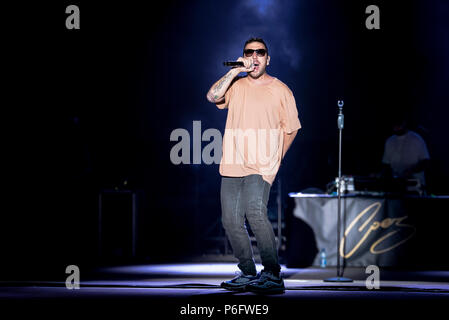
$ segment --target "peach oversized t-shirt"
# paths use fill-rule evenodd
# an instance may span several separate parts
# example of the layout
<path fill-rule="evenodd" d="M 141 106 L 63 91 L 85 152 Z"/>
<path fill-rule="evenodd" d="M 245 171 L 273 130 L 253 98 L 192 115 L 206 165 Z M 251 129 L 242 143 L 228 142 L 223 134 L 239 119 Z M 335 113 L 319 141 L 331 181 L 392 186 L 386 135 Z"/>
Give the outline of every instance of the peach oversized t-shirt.
<path fill-rule="evenodd" d="M 283 133 L 291 133 L 301 128 L 294 97 L 290 89 L 282 82 L 274 77 L 271 82 L 261 85 L 252 83 L 247 76 L 235 80 L 227 90 L 224 101 L 216 106 L 221 109 L 228 108 L 228 113 L 223 141 L 222 154 L 219 171 L 222 176 L 241 177 L 253 174 L 260 174 L 267 183 L 272 184 L 280 166 L 284 140 Z"/>

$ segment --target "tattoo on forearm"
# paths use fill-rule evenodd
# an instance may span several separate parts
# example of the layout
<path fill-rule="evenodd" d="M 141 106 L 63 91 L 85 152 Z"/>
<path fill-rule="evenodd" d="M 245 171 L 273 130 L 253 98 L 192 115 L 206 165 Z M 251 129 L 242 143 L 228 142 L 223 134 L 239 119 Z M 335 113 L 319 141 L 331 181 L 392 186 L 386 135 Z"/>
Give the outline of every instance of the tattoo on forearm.
<path fill-rule="evenodd" d="M 218 91 L 220 91 L 226 83 L 227 84 L 233 78 L 232 74 L 228 73 L 220 79 L 216 86 L 209 92 L 207 96 L 209 101 L 213 102 L 218 100 L 220 99 L 220 95 L 218 95 Z"/>
<path fill-rule="evenodd" d="M 230 74 L 226 74 L 219 82 L 216 87 L 214 91 L 216 92 L 222 88 L 224 84 L 228 81 L 231 75 Z"/>

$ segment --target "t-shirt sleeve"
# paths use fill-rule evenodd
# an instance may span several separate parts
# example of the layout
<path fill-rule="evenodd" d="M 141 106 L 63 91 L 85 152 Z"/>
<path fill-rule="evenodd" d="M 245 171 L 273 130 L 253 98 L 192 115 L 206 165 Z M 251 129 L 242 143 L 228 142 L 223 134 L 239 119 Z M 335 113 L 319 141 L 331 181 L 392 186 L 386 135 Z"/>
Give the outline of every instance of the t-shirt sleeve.
<path fill-rule="evenodd" d="M 418 161 L 426 160 L 430 159 L 430 157 L 425 141 L 420 136 L 418 140 L 419 142 L 417 145 Z"/>
<path fill-rule="evenodd" d="M 295 99 L 292 92 L 287 88 L 286 88 L 281 101 L 281 111 L 280 113 L 281 127 L 285 133 L 290 134 L 295 131 L 301 128 L 301 124 L 298 117 L 298 113 L 296 105 Z"/>

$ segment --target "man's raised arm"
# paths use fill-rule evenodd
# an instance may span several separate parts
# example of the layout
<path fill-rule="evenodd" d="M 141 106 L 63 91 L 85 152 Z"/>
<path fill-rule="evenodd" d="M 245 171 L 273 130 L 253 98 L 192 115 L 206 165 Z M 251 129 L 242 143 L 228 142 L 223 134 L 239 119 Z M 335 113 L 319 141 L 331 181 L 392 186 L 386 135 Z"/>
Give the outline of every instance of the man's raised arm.
<path fill-rule="evenodd" d="M 219 103 L 223 101 L 225 94 L 233 80 L 239 73 L 244 72 L 248 72 L 253 71 L 254 67 L 252 59 L 240 57 L 237 61 L 243 61 L 244 67 L 233 68 L 227 72 L 224 76 L 212 85 L 207 94 L 207 100 L 212 103 Z"/>

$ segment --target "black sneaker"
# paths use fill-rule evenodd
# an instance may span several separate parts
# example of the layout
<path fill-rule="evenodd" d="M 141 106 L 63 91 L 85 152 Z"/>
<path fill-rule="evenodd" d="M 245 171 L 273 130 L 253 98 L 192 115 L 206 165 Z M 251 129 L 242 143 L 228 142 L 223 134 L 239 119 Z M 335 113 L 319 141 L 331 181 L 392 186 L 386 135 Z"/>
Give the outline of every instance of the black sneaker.
<path fill-rule="evenodd" d="M 281 275 L 276 275 L 269 271 L 263 270 L 260 275 L 259 279 L 248 284 L 247 289 L 249 291 L 257 293 L 271 294 L 284 293 L 285 289 L 284 282 Z"/>
<path fill-rule="evenodd" d="M 239 275 L 231 280 L 227 281 L 221 283 L 221 287 L 227 289 L 227 290 L 238 291 L 245 291 L 247 287 L 247 285 L 253 282 L 258 280 L 258 276 L 256 274 L 255 276 L 251 275 L 246 275 L 242 273 L 239 273 Z"/>

